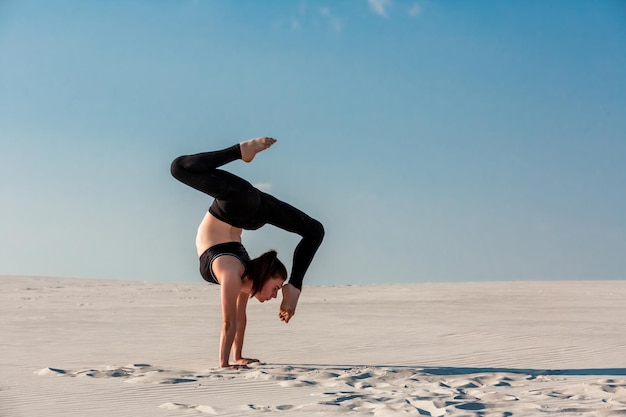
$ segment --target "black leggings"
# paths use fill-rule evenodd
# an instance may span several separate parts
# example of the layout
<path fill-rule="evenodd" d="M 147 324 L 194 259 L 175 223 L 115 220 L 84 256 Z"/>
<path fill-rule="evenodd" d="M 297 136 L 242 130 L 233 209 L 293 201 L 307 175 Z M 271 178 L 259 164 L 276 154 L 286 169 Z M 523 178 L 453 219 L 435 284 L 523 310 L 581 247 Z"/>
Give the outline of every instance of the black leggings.
<path fill-rule="evenodd" d="M 279 200 L 274 197 L 255 188 L 247 181 L 237 176 L 217 168 L 242 157 L 239 144 L 223 150 L 177 157 L 171 164 L 171 173 L 178 180 L 215 198 L 209 211 L 217 218 L 233 226 L 249 230 L 255 230 L 267 223 L 296 234 L 302 237 L 294 251 L 293 262 L 289 283 L 301 290 L 303 278 L 324 236 L 324 229 L 321 223 L 294 207 Z"/>

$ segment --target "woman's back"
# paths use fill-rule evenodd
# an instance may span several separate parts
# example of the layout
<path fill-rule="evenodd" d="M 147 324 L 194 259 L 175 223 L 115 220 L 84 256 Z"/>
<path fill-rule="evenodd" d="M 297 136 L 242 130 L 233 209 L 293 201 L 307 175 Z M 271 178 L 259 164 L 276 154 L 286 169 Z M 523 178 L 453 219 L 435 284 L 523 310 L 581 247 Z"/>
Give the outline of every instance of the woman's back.
<path fill-rule="evenodd" d="M 196 239 L 196 245 L 198 256 L 202 255 L 210 247 L 218 244 L 232 242 L 241 242 L 242 229 L 234 227 L 218 219 L 209 212 L 207 211 L 203 219 L 198 228 Z"/>

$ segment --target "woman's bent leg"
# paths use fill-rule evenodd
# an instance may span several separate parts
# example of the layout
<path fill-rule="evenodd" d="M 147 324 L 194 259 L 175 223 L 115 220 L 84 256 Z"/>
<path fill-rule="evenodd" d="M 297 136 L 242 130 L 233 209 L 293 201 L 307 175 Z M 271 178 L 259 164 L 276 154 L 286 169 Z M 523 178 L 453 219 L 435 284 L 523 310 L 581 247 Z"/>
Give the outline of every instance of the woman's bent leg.
<path fill-rule="evenodd" d="M 207 152 L 190 155 L 182 156 L 175 159 L 172 164 L 172 174 L 176 177 L 175 173 L 180 169 L 187 171 L 198 173 L 206 173 L 226 164 L 241 158 L 240 144 L 236 144 L 228 148 L 216 151 Z"/>
<path fill-rule="evenodd" d="M 287 231 L 300 235 L 302 238 L 295 249 L 293 257 L 293 263 L 289 283 L 301 291 L 304 276 L 313 259 L 316 252 L 322 242 L 325 232 L 322 224 L 296 208 L 273 197 L 266 194 L 269 208 L 268 219 L 268 223 Z"/>
<path fill-rule="evenodd" d="M 245 193 L 254 190 L 250 183 L 237 176 L 216 168 L 241 158 L 241 154 L 240 145 L 238 144 L 222 150 L 182 156 L 175 159 L 171 165 L 171 174 L 178 180 L 191 187 L 207 194 L 217 199 L 229 200 L 240 197 Z"/>

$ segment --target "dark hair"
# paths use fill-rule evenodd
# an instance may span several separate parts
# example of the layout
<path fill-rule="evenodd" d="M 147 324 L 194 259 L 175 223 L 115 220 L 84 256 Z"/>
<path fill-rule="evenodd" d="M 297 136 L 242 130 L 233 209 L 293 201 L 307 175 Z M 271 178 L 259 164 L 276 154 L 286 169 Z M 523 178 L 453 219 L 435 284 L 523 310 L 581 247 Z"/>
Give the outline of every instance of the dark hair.
<path fill-rule="evenodd" d="M 271 250 L 250 261 L 248 271 L 248 277 L 252 282 L 252 288 L 251 297 L 255 295 L 271 277 L 278 275 L 285 280 L 287 279 L 287 271 L 285 266 L 277 257 L 277 253 L 275 250 Z"/>

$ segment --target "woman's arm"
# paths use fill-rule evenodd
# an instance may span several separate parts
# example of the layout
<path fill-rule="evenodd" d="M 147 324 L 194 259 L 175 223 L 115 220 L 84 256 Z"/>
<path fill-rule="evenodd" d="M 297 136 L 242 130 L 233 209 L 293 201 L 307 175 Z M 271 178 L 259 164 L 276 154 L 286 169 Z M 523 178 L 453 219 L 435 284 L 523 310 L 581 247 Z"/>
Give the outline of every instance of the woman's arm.
<path fill-rule="evenodd" d="M 222 315 L 222 327 L 220 341 L 219 361 L 220 367 L 230 367 L 229 361 L 231 348 L 234 340 L 237 328 L 237 300 L 241 287 L 241 278 L 235 274 L 223 274 L 221 280 L 221 293 Z"/>
<path fill-rule="evenodd" d="M 240 292 L 237 299 L 237 319 L 236 330 L 233 345 L 234 355 L 234 359 L 235 363 L 239 363 L 242 358 L 242 351 L 245 333 L 245 329 L 247 324 L 246 309 L 247 305 L 248 295 L 244 293 Z"/>
<path fill-rule="evenodd" d="M 241 274 L 243 273 L 243 265 L 237 258 L 230 256 L 221 256 L 213 261 L 213 270 L 221 286 L 222 326 L 220 339 L 219 364 L 222 367 L 232 367 L 229 363 L 230 354 L 237 328 L 237 310 L 238 298 L 242 288 Z"/>
<path fill-rule="evenodd" d="M 234 361 L 238 364 L 246 365 L 252 362 L 256 362 L 259 360 L 246 358 L 242 357 L 242 352 L 247 322 L 246 311 L 247 303 L 250 295 L 242 291 L 237 298 L 237 318 L 236 331 L 233 345 L 234 353 Z"/>

